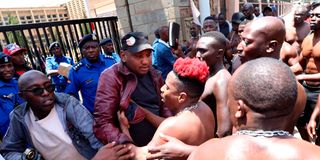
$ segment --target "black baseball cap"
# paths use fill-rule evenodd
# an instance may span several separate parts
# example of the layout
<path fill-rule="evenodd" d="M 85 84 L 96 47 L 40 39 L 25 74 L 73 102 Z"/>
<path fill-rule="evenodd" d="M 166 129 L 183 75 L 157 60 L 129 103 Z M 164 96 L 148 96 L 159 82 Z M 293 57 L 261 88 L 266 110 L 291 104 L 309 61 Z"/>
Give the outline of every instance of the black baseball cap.
<path fill-rule="evenodd" d="M 130 32 L 121 39 L 122 49 L 122 50 L 127 51 L 131 53 L 137 53 L 141 51 L 149 49 L 149 50 L 153 50 L 152 46 L 149 44 L 147 39 L 143 32 Z"/>
<path fill-rule="evenodd" d="M 0 52 L 0 64 L 10 63 L 11 61 L 11 56 L 8 55 L 3 53 L 4 52 Z"/>

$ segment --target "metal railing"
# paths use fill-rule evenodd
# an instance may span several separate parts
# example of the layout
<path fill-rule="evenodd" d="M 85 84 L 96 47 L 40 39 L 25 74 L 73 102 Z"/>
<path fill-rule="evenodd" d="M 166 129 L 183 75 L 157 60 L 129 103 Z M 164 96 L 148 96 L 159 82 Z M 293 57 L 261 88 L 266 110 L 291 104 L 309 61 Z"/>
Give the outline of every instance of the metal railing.
<path fill-rule="evenodd" d="M 40 67 L 46 57 L 51 55 L 48 50 L 49 45 L 53 42 L 56 41 L 60 43 L 62 50 L 64 54 L 70 57 L 77 62 L 82 58 L 82 54 L 78 48 L 78 42 L 85 34 L 96 33 L 98 40 L 108 37 L 113 39 L 115 50 L 119 53 L 120 46 L 120 42 L 119 33 L 117 29 L 117 17 L 102 17 L 100 18 L 96 18 L 51 22 L 18 25 L 0 26 L 0 51 L 2 51 L 5 46 L 10 43 L 14 43 L 18 44 L 21 48 L 25 48 L 28 50 L 26 58 L 31 65 L 34 69 L 39 69 L 44 72 L 44 67 Z"/>

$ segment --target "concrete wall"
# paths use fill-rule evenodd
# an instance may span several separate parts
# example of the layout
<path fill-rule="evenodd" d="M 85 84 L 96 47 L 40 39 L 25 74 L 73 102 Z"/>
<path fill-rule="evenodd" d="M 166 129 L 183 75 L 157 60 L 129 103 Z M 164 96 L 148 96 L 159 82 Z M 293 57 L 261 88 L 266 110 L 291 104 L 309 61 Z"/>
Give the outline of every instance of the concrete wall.
<path fill-rule="evenodd" d="M 181 26 L 181 31 L 185 31 L 185 23 L 186 19 L 188 20 L 192 16 L 189 5 L 189 0 L 128 0 L 128 2 L 131 18 L 133 31 L 140 31 L 145 33 L 149 36 L 149 40 L 151 43 L 154 39 L 154 35 L 153 32 L 159 27 L 164 25 L 168 25 L 169 22 L 173 21 L 179 23 Z M 119 21 L 120 36 L 122 36 L 129 32 L 130 32 L 129 20 L 128 15 L 127 8 L 125 0 L 116 0 L 115 2 L 117 10 L 117 14 Z M 182 39 L 185 35 L 180 34 Z"/>

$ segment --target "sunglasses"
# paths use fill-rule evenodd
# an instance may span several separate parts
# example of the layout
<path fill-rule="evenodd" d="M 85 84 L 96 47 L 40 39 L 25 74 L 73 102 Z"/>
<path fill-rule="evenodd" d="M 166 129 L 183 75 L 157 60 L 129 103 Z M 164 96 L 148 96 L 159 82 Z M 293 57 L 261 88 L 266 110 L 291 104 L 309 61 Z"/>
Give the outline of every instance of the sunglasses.
<path fill-rule="evenodd" d="M 52 93 L 55 89 L 55 85 L 51 84 L 49 85 L 48 85 L 44 87 L 39 87 L 28 90 L 23 90 L 20 92 L 30 92 L 37 96 L 39 96 L 43 94 L 44 93 L 44 89 L 45 90 L 50 93 Z"/>

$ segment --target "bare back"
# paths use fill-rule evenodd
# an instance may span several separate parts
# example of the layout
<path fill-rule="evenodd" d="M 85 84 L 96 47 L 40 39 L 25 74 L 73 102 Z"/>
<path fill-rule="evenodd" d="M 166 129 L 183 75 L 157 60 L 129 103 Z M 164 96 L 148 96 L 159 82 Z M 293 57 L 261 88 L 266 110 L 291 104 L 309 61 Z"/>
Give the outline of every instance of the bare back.
<path fill-rule="evenodd" d="M 160 133 L 177 138 L 183 142 L 190 145 L 199 145 L 210 139 L 214 137 L 214 131 L 215 123 L 213 115 L 210 109 L 206 104 L 202 102 L 198 102 L 198 108 L 194 109 L 190 111 L 182 111 L 175 116 L 167 118 L 161 123 L 148 146 L 157 146 L 165 143 L 159 136 Z"/>
<path fill-rule="evenodd" d="M 302 49 L 300 62 L 299 62 L 304 69 L 304 73 L 307 74 L 313 74 L 320 73 L 320 42 L 319 44 L 320 37 L 314 37 L 314 34 L 309 34 L 304 40 L 302 44 Z M 306 81 L 307 84 L 312 85 L 320 85 L 320 82 L 310 81 Z"/>
<path fill-rule="evenodd" d="M 271 138 L 261 137 L 241 136 L 235 135 L 220 139 L 213 139 L 207 142 L 200 146 L 197 150 L 192 153 L 188 159 L 193 160 L 206 160 L 219 159 L 234 160 L 232 159 L 240 160 L 257 159 L 261 160 L 266 159 L 266 160 L 277 159 L 285 160 L 302 159 L 319 159 L 320 155 L 320 148 L 305 141 L 293 137 Z"/>

